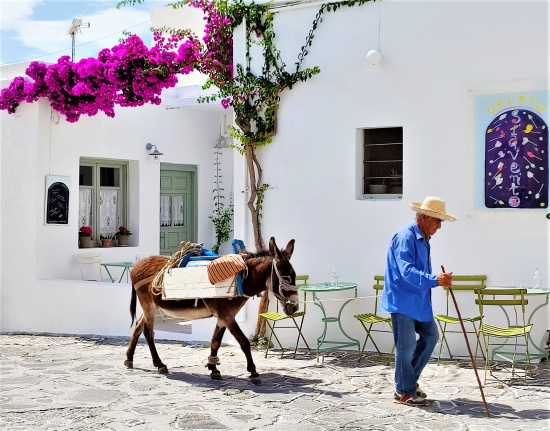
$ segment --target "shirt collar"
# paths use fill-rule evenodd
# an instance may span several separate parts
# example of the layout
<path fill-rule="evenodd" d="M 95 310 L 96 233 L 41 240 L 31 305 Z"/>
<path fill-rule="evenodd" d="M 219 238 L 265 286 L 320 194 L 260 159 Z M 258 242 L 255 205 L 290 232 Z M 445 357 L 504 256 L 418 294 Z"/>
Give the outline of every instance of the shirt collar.
<path fill-rule="evenodd" d="M 415 219 L 412 223 L 413 230 L 415 234 L 416 238 L 416 239 L 421 240 L 425 240 L 425 239 L 419 228 L 418 224 L 417 223 Z M 428 243 L 431 238 L 431 236 L 429 236 L 426 241 L 427 241 Z"/>

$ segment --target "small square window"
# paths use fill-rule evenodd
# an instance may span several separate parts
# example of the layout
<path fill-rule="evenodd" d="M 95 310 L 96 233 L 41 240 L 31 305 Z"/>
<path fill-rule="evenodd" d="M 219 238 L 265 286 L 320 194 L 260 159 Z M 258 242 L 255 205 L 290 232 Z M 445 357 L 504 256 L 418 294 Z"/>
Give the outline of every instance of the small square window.
<path fill-rule="evenodd" d="M 378 128 L 360 129 L 358 136 L 358 157 L 361 157 L 361 166 L 357 173 L 362 176 L 357 184 L 360 188 L 359 199 L 401 199 L 403 191 L 403 127 L 387 127 L 385 128 Z"/>
<path fill-rule="evenodd" d="M 82 186 L 93 186 L 93 167 L 91 166 L 85 166 L 81 165 L 80 167 L 79 178 L 79 185 Z"/>
<path fill-rule="evenodd" d="M 120 172 L 119 168 L 107 167 L 100 167 L 100 187 L 119 187 L 120 183 Z"/>

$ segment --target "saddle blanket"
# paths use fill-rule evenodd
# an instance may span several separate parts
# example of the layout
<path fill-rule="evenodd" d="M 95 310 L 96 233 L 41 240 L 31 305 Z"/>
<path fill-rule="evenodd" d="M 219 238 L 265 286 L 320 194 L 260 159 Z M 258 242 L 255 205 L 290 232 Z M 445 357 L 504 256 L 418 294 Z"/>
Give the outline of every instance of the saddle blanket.
<path fill-rule="evenodd" d="M 209 279 L 212 284 L 222 281 L 247 268 L 242 256 L 235 254 L 228 254 L 220 257 L 208 263 L 208 273 Z"/>
<path fill-rule="evenodd" d="M 210 282 L 208 273 L 207 266 L 198 266 L 196 267 L 173 268 L 164 274 L 163 285 L 163 299 L 181 299 L 234 297 L 236 294 L 236 273 L 228 278 L 213 284 Z"/>

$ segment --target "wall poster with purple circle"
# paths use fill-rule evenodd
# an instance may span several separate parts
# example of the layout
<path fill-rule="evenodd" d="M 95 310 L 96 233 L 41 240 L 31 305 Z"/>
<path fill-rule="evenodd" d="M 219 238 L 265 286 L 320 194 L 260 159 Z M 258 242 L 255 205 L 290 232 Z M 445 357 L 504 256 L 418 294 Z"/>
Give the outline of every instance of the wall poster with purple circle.
<path fill-rule="evenodd" d="M 485 95 L 476 97 L 477 136 L 478 149 L 481 143 L 484 150 L 484 207 L 490 208 L 547 209 L 549 201 L 548 110 L 548 92 L 525 92 Z"/>

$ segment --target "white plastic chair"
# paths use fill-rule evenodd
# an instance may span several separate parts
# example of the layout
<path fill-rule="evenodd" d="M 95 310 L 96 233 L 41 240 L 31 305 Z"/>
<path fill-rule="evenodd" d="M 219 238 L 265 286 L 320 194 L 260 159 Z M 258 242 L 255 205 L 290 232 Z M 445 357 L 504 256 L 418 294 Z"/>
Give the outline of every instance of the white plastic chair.
<path fill-rule="evenodd" d="M 92 254 L 83 254 L 78 256 L 78 260 L 83 280 L 88 281 L 106 281 L 110 282 L 113 281 L 109 278 L 103 278 L 101 267 L 101 255 L 97 253 Z"/>

